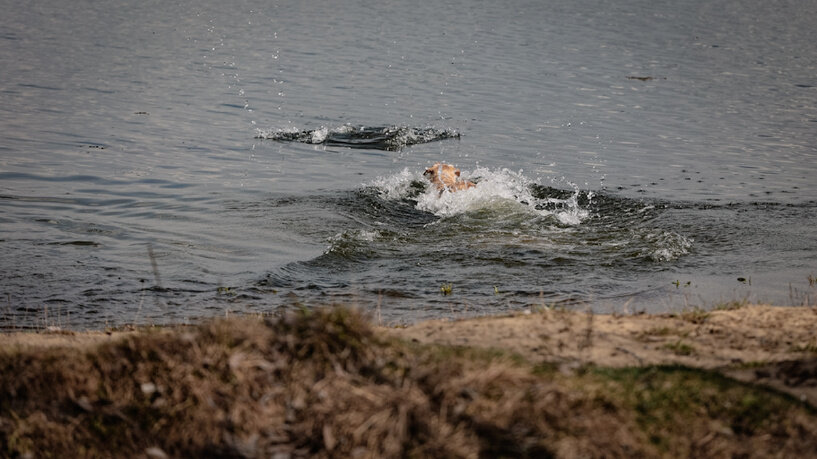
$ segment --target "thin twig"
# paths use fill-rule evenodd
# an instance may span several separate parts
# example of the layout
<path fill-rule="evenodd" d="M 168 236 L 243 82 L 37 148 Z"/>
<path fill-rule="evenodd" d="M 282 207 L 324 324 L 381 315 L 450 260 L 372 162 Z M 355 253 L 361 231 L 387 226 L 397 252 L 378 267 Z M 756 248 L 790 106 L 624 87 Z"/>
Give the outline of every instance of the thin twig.
<path fill-rule="evenodd" d="M 152 244 L 148 243 L 147 249 L 153 272 L 156 286 L 156 303 L 162 310 L 166 309 L 164 304 L 160 297 L 159 293 L 164 291 L 162 285 L 157 262 L 152 248 Z"/>

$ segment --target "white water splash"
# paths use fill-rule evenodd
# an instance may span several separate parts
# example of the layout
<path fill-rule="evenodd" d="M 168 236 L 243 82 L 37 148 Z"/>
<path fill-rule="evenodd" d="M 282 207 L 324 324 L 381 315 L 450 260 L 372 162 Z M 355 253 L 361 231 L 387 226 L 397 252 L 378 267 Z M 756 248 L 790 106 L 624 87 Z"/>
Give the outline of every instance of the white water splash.
<path fill-rule="evenodd" d="M 397 200 L 404 199 L 410 196 L 412 182 L 418 180 L 423 180 L 422 176 L 418 173 L 410 171 L 407 167 L 400 172 L 390 176 L 376 178 L 369 184 L 364 184 L 364 186 L 373 186 L 378 190 L 383 198 L 391 200 Z"/>
<path fill-rule="evenodd" d="M 313 144 L 331 143 L 352 148 L 370 148 L 388 150 L 399 150 L 406 146 L 439 140 L 459 138 L 459 132 L 450 128 L 440 129 L 432 127 L 419 128 L 404 126 L 356 126 L 348 124 L 330 128 L 323 126 L 313 130 L 300 130 L 296 128 L 272 129 L 256 129 L 256 138 L 283 141 L 294 141 Z"/>
<path fill-rule="evenodd" d="M 262 139 L 274 139 L 285 136 L 297 136 L 301 131 L 300 129 L 293 127 L 287 128 L 269 129 L 255 128 L 256 134 L 255 138 Z"/>
<path fill-rule="evenodd" d="M 385 199 L 405 199 L 411 197 L 417 200 L 416 209 L 432 213 L 442 218 L 447 218 L 467 213 L 486 211 L 519 213 L 524 212 L 530 213 L 532 217 L 540 217 L 551 216 L 563 224 L 578 225 L 589 215 L 589 210 L 579 207 L 578 200 L 579 189 L 574 186 L 574 194 L 567 199 L 549 198 L 537 198 L 531 192 L 531 186 L 536 184 L 524 175 L 522 171 L 514 172 L 507 169 L 493 170 L 478 168 L 473 171 L 462 170 L 461 179 L 475 181 L 478 186 L 456 192 L 445 192 L 441 194 L 433 187 L 427 186 L 424 192 L 415 197 L 411 196 L 413 182 L 428 183 L 419 171 L 410 172 L 407 168 L 394 175 L 375 179 L 371 184 L 378 189 Z"/>
<path fill-rule="evenodd" d="M 353 252 L 358 245 L 373 242 L 382 235 L 379 231 L 375 230 L 352 229 L 337 234 L 328 240 L 329 245 L 324 252 L 324 254 L 334 253 L 342 255 L 348 252 Z"/>
<path fill-rule="evenodd" d="M 658 262 L 664 262 L 673 261 L 689 253 L 693 241 L 685 236 L 673 232 L 661 231 L 650 232 L 640 236 L 642 240 L 649 247 L 642 255 L 646 256 L 653 261 Z"/>
<path fill-rule="evenodd" d="M 307 143 L 315 144 L 319 144 L 324 142 L 329 133 L 329 129 L 325 127 L 321 127 L 312 131 L 311 132 L 311 137 Z"/>

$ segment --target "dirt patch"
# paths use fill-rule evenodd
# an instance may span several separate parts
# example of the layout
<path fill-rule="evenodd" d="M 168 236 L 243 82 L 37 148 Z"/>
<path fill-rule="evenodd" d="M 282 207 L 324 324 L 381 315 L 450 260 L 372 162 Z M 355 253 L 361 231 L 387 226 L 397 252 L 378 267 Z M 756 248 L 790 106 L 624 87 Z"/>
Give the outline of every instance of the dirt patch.
<path fill-rule="evenodd" d="M 10 345 L 21 336 L 3 336 L 0 344 L 0 456 L 167 457 L 171 456 L 290 457 L 485 457 L 508 456 L 557 457 L 734 456 L 801 457 L 817 449 L 817 415 L 813 407 L 759 386 L 745 384 L 711 371 L 664 365 L 615 368 L 583 365 L 604 341 L 596 335 L 598 317 L 567 313 L 562 316 L 525 316 L 520 322 L 560 322 L 556 336 L 566 339 L 561 358 L 555 342 L 534 351 L 531 343 L 519 345 L 528 359 L 494 348 L 424 344 L 394 338 L 412 330 L 374 330 L 363 316 L 343 308 L 293 313 L 280 319 L 231 319 L 175 329 L 147 330 L 102 339 L 96 343 L 65 342 L 59 345 Z M 505 324 L 516 317 L 449 323 L 461 340 L 468 323 L 477 324 L 487 341 L 468 341 L 472 344 L 511 343 L 519 328 Z M 576 343 L 568 340 L 564 327 L 577 328 Z M 493 320 L 502 325 L 491 332 L 482 329 Z M 545 342 L 541 325 L 529 330 Z M 420 324 L 412 331 L 437 329 L 429 324 Z"/>
<path fill-rule="evenodd" d="M 817 354 L 817 308 L 800 307 L 745 306 L 727 310 L 712 311 L 692 310 L 676 314 L 652 315 L 596 315 L 578 312 L 551 310 L 506 317 L 491 317 L 458 321 L 431 321 L 400 329 L 388 329 L 389 334 L 418 342 L 501 349 L 515 353 L 534 363 L 548 362 L 570 367 L 589 364 L 608 367 L 622 367 L 675 364 L 699 368 L 716 369 L 746 381 L 765 383 L 817 405 L 817 378 L 813 369 Z"/>
<path fill-rule="evenodd" d="M 93 331 L 85 332 L 63 331 L 44 331 L 42 332 L 22 332 L 0 333 L 0 353 L 43 350 L 50 348 L 67 347 L 78 349 L 88 349 L 102 344 L 114 342 L 131 335 L 135 334 L 135 331 L 117 331 L 113 332 Z"/>

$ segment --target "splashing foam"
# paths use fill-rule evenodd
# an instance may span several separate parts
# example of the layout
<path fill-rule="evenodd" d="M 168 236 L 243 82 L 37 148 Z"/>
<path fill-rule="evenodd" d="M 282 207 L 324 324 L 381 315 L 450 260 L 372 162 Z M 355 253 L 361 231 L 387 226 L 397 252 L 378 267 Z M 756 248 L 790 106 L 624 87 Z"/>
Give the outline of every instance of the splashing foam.
<path fill-rule="evenodd" d="M 522 171 L 514 172 L 507 169 L 493 170 L 479 168 L 471 172 L 463 170 L 462 177 L 478 182 L 476 187 L 452 193 L 446 192 L 441 195 L 432 187 L 428 186 L 423 193 L 416 196 L 418 210 L 429 212 L 445 219 L 466 213 L 487 211 L 526 212 L 535 217 L 551 216 L 563 224 L 578 225 L 589 215 L 589 210 L 578 207 L 578 188 L 574 186 L 575 193 L 569 199 L 545 198 L 537 198 L 531 192 L 532 181 L 523 175 Z M 388 177 L 382 177 L 373 181 L 372 185 L 378 189 L 385 199 L 411 199 L 412 183 L 426 180 L 418 173 L 405 169 L 399 173 Z"/>
<path fill-rule="evenodd" d="M 326 141 L 326 139 L 329 134 L 329 130 L 325 127 L 321 127 L 310 132 L 306 143 L 316 144 L 320 144 Z"/>
<path fill-rule="evenodd" d="M 419 174 L 411 172 L 408 168 L 404 168 L 401 172 L 388 177 L 379 177 L 373 180 L 370 185 L 376 188 L 380 193 L 383 198 L 390 200 L 399 200 L 408 198 L 411 194 L 411 186 L 413 181 L 419 180 L 423 180 Z"/>
<path fill-rule="evenodd" d="M 311 144 L 326 144 L 342 146 L 353 148 L 365 148 L 387 150 L 399 150 L 404 147 L 416 144 L 448 139 L 457 139 L 461 136 L 458 131 L 449 128 L 441 129 L 430 127 L 420 128 L 404 126 L 354 126 L 350 124 L 330 128 L 323 126 L 313 130 L 300 130 L 295 128 L 277 129 L 256 129 L 256 138 L 280 141 L 293 141 Z"/>
<path fill-rule="evenodd" d="M 323 255 L 332 253 L 340 255 L 347 255 L 355 252 L 360 244 L 364 244 L 374 242 L 376 238 L 380 237 L 381 233 L 376 230 L 348 230 L 337 234 L 328 240 L 329 244 Z"/>
<path fill-rule="evenodd" d="M 675 233 L 664 231 L 659 232 L 650 232 L 641 237 L 647 243 L 649 248 L 642 255 L 655 262 L 664 262 L 673 261 L 684 255 L 688 254 L 693 242 L 691 239 Z"/>

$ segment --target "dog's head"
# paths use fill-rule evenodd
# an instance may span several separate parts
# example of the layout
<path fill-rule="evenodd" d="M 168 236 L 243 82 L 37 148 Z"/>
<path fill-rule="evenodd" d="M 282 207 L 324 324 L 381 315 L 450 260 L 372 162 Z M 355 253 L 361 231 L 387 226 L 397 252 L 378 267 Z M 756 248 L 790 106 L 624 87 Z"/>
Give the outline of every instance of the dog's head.
<path fill-rule="evenodd" d="M 445 189 L 454 187 L 460 174 L 460 170 L 451 165 L 438 162 L 426 169 L 423 175 L 441 191 Z"/>

